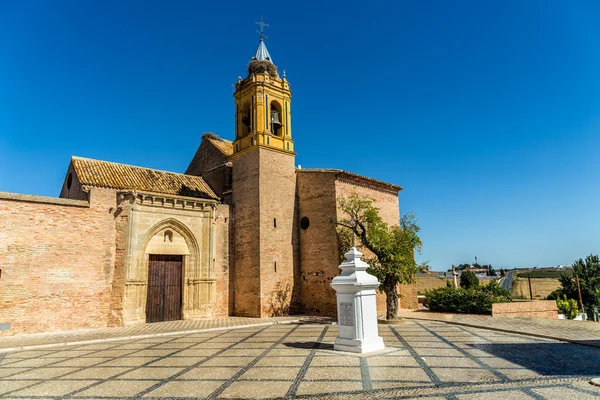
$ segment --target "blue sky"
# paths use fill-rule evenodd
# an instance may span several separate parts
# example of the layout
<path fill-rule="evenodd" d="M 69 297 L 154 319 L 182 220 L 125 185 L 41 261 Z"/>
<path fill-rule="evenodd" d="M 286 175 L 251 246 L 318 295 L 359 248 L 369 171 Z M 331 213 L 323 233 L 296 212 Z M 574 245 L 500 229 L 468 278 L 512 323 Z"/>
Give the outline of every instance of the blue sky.
<path fill-rule="evenodd" d="M 254 22 L 265 16 L 269 51 L 280 70 L 285 69 L 293 91 L 293 127 L 298 163 L 305 167 L 340 168 L 405 186 L 400 195 L 401 212 L 415 212 L 421 224 L 424 250 L 420 258 L 439 271 L 474 259 L 500 267 L 569 264 L 577 258 L 600 251 L 600 17 L 600 3 L 593 1 L 477 1 L 263 2 L 259 2 L 30 0 L 0 1 L 0 191 L 57 196 L 71 155 L 75 155 L 183 172 L 199 144 L 202 132 L 211 131 L 231 140 L 234 131 L 232 85 L 243 72 L 258 43 Z"/>

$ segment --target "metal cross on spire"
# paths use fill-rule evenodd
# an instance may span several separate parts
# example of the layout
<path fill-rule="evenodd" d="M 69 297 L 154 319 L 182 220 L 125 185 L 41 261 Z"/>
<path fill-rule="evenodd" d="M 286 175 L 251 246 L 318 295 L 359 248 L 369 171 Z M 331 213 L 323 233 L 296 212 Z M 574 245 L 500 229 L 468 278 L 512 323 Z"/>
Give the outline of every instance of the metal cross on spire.
<path fill-rule="evenodd" d="M 264 38 L 265 37 L 264 32 L 264 27 L 269 25 L 264 22 L 264 19 L 262 15 L 261 17 L 261 21 L 259 22 L 255 22 L 256 24 L 260 26 L 260 31 L 257 30 L 257 31 L 260 35 L 260 40 L 262 41 Z M 269 38 L 267 35 L 266 38 Z"/>

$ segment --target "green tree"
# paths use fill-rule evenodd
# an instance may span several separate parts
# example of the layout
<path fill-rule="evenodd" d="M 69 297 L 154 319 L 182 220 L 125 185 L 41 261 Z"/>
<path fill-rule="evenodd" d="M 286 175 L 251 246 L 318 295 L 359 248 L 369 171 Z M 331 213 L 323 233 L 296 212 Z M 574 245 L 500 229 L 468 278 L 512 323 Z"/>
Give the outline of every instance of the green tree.
<path fill-rule="evenodd" d="M 596 255 L 589 255 L 584 260 L 580 258 L 573 265 L 573 271 L 572 275 L 561 273 L 559 279 L 563 288 L 564 293 L 568 299 L 574 299 L 578 301 L 579 297 L 577 286 L 576 276 L 579 278 L 582 300 L 585 312 L 587 313 L 589 319 L 593 319 L 593 307 L 596 306 L 600 308 L 600 258 Z"/>
<path fill-rule="evenodd" d="M 370 266 L 368 272 L 376 276 L 381 283 L 379 289 L 386 294 L 386 319 L 393 319 L 397 317 L 398 307 L 398 295 L 397 288 L 399 284 L 412 283 L 416 272 L 420 269 L 414 259 L 414 251 L 421 252 L 422 243 L 418 235 L 419 229 L 414 214 L 405 214 L 399 222 L 399 226 L 390 226 L 379 216 L 379 210 L 374 204 L 374 200 L 361 197 L 354 193 L 347 197 L 338 198 L 338 204 L 342 214 L 341 218 L 336 222 L 339 228 L 350 231 L 364 247 L 372 252 L 374 256 L 366 259 Z M 340 233 L 338 228 L 338 238 L 346 236 Z"/>
<path fill-rule="evenodd" d="M 473 271 L 468 270 L 461 272 L 460 279 L 460 286 L 465 289 L 476 288 L 479 286 L 479 280 Z"/>

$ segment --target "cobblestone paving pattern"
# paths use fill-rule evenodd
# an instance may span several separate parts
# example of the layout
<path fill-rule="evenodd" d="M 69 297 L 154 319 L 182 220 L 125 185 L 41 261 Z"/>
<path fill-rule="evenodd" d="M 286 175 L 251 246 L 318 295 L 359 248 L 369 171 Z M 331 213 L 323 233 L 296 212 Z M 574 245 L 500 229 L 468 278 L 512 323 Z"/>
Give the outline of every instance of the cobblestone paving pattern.
<path fill-rule="evenodd" d="M 600 388 L 589 384 L 589 379 L 600 375 L 600 348 L 427 321 L 409 321 L 396 325 L 380 325 L 380 333 L 386 344 L 385 350 L 364 356 L 332 351 L 338 327 L 325 324 L 284 324 L 229 330 L 117 341 L 0 354 L 0 399 L 171 399 L 194 398 L 219 399 L 295 398 L 302 399 L 386 399 L 390 398 L 461 399 L 594 399 L 600 397 Z"/>
<path fill-rule="evenodd" d="M 507 332 L 516 332 L 537 337 L 544 337 L 550 339 L 593 345 L 600 347 L 600 323 L 574 321 L 570 320 L 518 317 L 494 317 L 487 315 L 459 314 L 436 312 L 422 310 L 406 310 L 400 309 L 399 317 L 408 319 L 440 321 L 472 327 L 479 327 Z"/>
<path fill-rule="evenodd" d="M 188 320 L 171 321 L 148 324 L 140 324 L 128 327 L 110 328 L 99 328 L 69 331 L 39 333 L 0 337 L 0 353 L 7 351 L 12 351 L 16 348 L 23 347 L 52 347 L 71 342 L 102 341 L 132 338 L 142 336 L 152 336 L 163 335 L 168 336 L 179 332 L 183 334 L 206 330 L 239 327 L 246 325 L 265 325 L 302 320 L 300 316 L 291 316 L 287 317 L 256 318 L 236 317 L 218 317 L 210 319 Z M 308 319 L 315 319 L 313 316 Z"/>

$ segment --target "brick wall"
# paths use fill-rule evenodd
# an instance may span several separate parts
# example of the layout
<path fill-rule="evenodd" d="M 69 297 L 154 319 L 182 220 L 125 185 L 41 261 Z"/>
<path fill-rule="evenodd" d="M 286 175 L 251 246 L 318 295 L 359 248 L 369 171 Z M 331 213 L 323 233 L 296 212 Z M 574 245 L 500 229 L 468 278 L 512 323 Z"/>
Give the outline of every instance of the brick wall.
<path fill-rule="evenodd" d="M 399 285 L 398 289 L 399 297 L 400 308 L 407 309 L 418 309 L 418 302 L 417 285 L 416 280 L 415 282 L 408 284 Z"/>
<path fill-rule="evenodd" d="M 331 173 L 313 172 L 305 172 L 298 170 L 297 176 L 298 210 L 298 219 L 305 217 L 309 219 L 309 227 L 305 230 L 299 228 L 300 250 L 300 272 L 299 276 L 300 286 L 301 307 L 305 312 L 335 316 L 337 312 L 336 297 L 335 291 L 330 286 L 332 278 L 339 275 L 340 258 L 335 225 L 330 221 L 336 214 L 335 175 Z"/>
<path fill-rule="evenodd" d="M 294 158 L 292 154 L 258 148 L 261 172 L 259 177 L 260 193 L 259 205 L 260 209 L 259 229 L 260 239 L 260 260 L 261 282 L 262 316 L 270 316 L 288 313 L 293 294 L 294 280 L 294 242 L 298 237 L 293 233 L 295 214 L 296 180 Z"/>
<path fill-rule="evenodd" d="M 189 175 L 201 176 L 219 197 L 223 197 L 223 193 L 231 189 L 231 183 L 232 175 L 231 167 L 226 165 L 228 161 L 229 157 L 224 154 L 209 140 L 204 138 L 194 157 L 190 163 L 185 173 Z"/>
<path fill-rule="evenodd" d="M 2 271 L 0 282 L 0 322 L 13 324 L 10 331 L 0 331 L 2 335 L 100 327 L 106 326 L 109 314 L 109 300 L 115 254 L 115 224 L 113 215 L 109 213 L 109 208 L 115 205 L 114 191 L 94 189 L 90 193 L 90 203 L 79 201 L 21 195 L 0 194 L 0 267 Z"/>
<path fill-rule="evenodd" d="M 300 245 L 300 284 L 301 306 L 305 312 L 336 316 L 337 309 L 335 291 L 330 287 L 331 280 L 339 274 L 340 255 L 335 226 L 331 221 L 341 216 L 336 199 L 341 196 L 348 196 L 353 193 L 374 199 L 383 219 L 390 224 L 399 224 L 399 206 L 397 192 L 380 190 L 370 186 L 368 181 L 339 180 L 339 173 L 335 171 L 311 170 L 297 170 L 298 219 L 307 216 L 311 223 L 307 230 L 299 229 Z M 410 308 L 417 308 L 416 285 L 410 285 L 401 290 L 406 294 L 400 303 L 401 307 Z M 385 294 L 377 292 L 377 307 L 379 315 L 385 315 Z M 369 257 L 369 250 L 361 249 L 365 256 Z"/>
<path fill-rule="evenodd" d="M 492 305 L 492 317 L 527 317 L 551 319 L 558 319 L 558 311 L 556 301 L 552 300 L 540 300 L 538 301 L 515 301 L 508 303 L 498 303 Z"/>
<path fill-rule="evenodd" d="M 85 191 L 84 191 L 71 162 L 68 167 L 67 172 L 65 176 L 59 197 L 64 198 L 89 201 L 89 194 Z"/>
<path fill-rule="evenodd" d="M 235 315 L 256 317 L 261 316 L 275 315 L 286 311 L 292 301 L 294 282 L 294 248 L 297 237 L 294 233 L 295 219 L 295 195 L 296 187 L 294 158 L 291 154 L 260 148 L 254 148 L 233 158 L 233 183 L 234 231 Z"/>
<path fill-rule="evenodd" d="M 447 283 L 453 284 L 453 281 L 452 277 L 447 277 L 441 278 L 437 276 L 419 276 L 419 274 L 416 278 L 416 285 L 418 293 L 423 294 L 425 291 L 433 289 L 442 287 L 446 287 Z M 457 277 L 457 281 L 460 287 L 459 279 Z"/>
<path fill-rule="evenodd" d="M 398 225 L 400 220 L 399 199 L 397 192 L 380 190 L 367 186 L 366 182 L 362 182 L 352 179 L 336 180 L 336 197 L 345 196 L 355 193 L 362 197 L 374 199 L 374 204 L 379 210 L 379 214 L 385 222 L 391 225 Z M 417 303 L 416 289 L 413 302 L 412 298 L 412 294 L 409 293 L 409 288 L 405 288 L 406 296 L 400 299 L 400 308 L 418 308 L 412 305 Z M 384 293 L 378 292 L 377 299 L 378 315 L 385 315 L 386 311 L 386 301 Z M 366 249 L 361 249 L 366 258 L 372 256 L 372 253 Z M 338 209 L 338 218 L 343 218 L 341 213 Z"/>
<path fill-rule="evenodd" d="M 260 280 L 259 271 L 260 261 L 259 218 L 260 214 L 259 193 L 259 151 L 249 151 L 233 158 L 233 186 L 232 199 L 234 219 L 233 226 L 234 248 L 233 252 L 234 256 L 233 271 L 235 275 L 234 282 L 234 314 L 240 316 L 260 316 L 261 312 L 260 295 Z"/>

